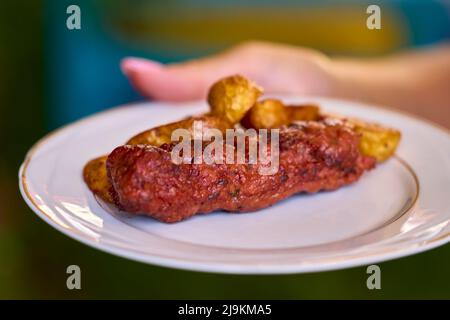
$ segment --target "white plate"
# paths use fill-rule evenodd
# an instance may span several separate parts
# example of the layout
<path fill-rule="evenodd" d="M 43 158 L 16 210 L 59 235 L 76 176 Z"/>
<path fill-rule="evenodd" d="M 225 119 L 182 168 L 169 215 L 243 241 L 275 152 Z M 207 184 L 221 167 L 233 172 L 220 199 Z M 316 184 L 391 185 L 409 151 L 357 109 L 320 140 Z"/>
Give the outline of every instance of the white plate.
<path fill-rule="evenodd" d="M 157 103 L 144 103 L 116 108 L 74 123 L 45 137 L 30 150 L 19 172 L 20 189 L 27 204 L 45 221 L 63 233 L 88 245 L 113 254 L 148 263 L 184 269 L 230 273 L 296 273 L 336 269 L 369 264 L 421 252 L 446 243 L 450 238 L 450 134 L 436 126 L 411 117 L 383 109 L 350 102 L 317 98 L 301 98 L 283 97 L 287 102 L 318 102 L 325 111 L 376 121 L 402 130 L 403 138 L 396 156 L 365 175 L 356 183 L 333 192 L 325 192 L 312 195 L 298 195 L 257 213 L 229 214 L 220 212 L 195 217 L 179 223 L 169 225 L 144 217 L 128 217 L 97 201 L 82 180 L 82 168 L 88 160 L 108 152 L 142 130 L 206 110 L 205 102 L 187 103 L 180 105 Z"/>

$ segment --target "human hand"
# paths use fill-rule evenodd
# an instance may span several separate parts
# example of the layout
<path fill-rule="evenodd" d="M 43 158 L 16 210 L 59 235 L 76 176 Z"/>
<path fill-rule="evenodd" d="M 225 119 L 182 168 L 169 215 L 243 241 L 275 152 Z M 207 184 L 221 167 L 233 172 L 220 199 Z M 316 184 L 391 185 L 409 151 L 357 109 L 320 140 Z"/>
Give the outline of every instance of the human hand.
<path fill-rule="evenodd" d="M 284 45 L 259 42 L 249 42 L 237 46 L 216 55 L 181 63 L 165 65 L 150 60 L 135 58 L 125 58 L 120 65 L 134 87 L 145 96 L 156 100 L 181 101 L 205 98 L 209 86 L 220 78 L 233 74 L 242 74 L 265 88 L 265 93 L 284 93 L 304 95 L 313 95 L 330 96 L 337 87 L 337 80 L 328 57 L 314 50 Z"/>

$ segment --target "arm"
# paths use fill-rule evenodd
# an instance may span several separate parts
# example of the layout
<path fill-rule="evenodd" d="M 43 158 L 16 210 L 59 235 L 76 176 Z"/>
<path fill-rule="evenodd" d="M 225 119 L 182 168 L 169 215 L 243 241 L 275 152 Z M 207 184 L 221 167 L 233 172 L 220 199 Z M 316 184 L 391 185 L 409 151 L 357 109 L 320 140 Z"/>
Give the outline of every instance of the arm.
<path fill-rule="evenodd" d="M 450 125 L 450 46 L 447 45 L 389 56 L 384 58 L 365 60 L 336 59 L 333 63 L 334 73 L 339 80 L 334 94 L 339 97 L 364 101 L 394 107 L 426 117 L 443 121 Z"/>

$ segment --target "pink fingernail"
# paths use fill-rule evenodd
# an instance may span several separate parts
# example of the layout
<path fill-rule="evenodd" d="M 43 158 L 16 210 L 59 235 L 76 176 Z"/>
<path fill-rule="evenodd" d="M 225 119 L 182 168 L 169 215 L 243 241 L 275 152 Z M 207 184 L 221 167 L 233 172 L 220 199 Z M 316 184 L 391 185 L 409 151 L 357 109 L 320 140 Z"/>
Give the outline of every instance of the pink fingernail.
<path fill-rule="evenodd" d="M 120 64 L 122 72 L 126 75 L 129 75 L 134 73 L 145 72 L 150 72 L 156 70 L 160 70 L 163 66 L 161 63 L 154 61 L 146 59 L 140 58 L 129 57 L 123 59 Z"/>

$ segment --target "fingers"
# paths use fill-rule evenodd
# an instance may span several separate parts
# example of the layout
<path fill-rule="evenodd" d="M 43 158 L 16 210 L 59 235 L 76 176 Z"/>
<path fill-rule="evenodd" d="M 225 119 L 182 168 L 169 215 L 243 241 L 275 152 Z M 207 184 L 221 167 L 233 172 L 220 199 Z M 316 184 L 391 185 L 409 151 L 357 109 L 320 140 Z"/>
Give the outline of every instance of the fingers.
<path fill-rule="evenodd" d="M 202 92 L 201 84 L 196 75 L 190 72 L 179 72 L 176 70 L 171 70 L 166 66 L 154 61 L 137 58 L 126 58 L 121 63 L 121 68 L 124 73 L 129 79 L 131 83 L 139 92 L 145 96 L 160 100 L 177 101 L 194 99 L 199 98 Z"/>
<path fill-rule="evenodd" d="M 121 63 L 122 70 L 129 79 L 132 85 L 142 94 L 153 99 L 169 101 L 182 101 L 206 98 L 208 88 L 218 79 L 235 74 L 240 74 L 250 79 L 264 88 L 266 93 L 323 94 L 328 85 L 329 77 L 322 66 L 324 58 L 320 54 L 303 49 L 302 50 L 286 46 L 256 43 L 238 46 L 214 56 L 176 64 L 164 65 L 155 61 L 138 58 L 125 58 Z"/>
<path fill-rule="evenodd" d="M 182 101 L 205 98 L 207 90 L 211 83 L 221 77 L 226 75 L 234 69 L 224 60 L 218 57 L 214 57 L 191 62 L 178 64 L 164 65 L 154 61 L 138 58 L 125 58 L 121 63 L 121 68 L 124 73 L 129 79 L 132 85 L 143 95 L 157 100 L 176 101 Z"/>

